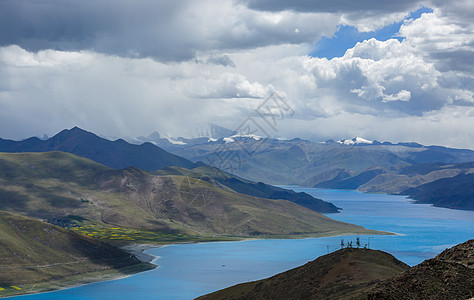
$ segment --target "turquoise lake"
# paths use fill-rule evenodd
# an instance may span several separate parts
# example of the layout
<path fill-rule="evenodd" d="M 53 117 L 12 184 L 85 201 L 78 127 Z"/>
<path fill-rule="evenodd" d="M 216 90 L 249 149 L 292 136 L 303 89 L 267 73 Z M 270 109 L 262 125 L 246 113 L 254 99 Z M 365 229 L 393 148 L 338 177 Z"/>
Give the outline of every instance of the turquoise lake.
<path fill-rule="evenodd" d="M 160 266 L 153 270 L 118 280 L 96 283 L 54 292 L 16 297 L 15 299 L 190 299 L 238 283 L 265 278 L 303 264 L 340 247 L 341 239 L 355 243 L 356 236 L 340 236 L 336 237 L 296 240 L 256 240 L 250 241 L 170 245 L 165 247 L 150 249 L 146 252 L 159 257 L 153 262 Z M 362 245 L 370 243 L 370 248 L 383 250 L 410 265 L 415 265 L 426 259 L 433 257 L 445 249 L 474 237 L 474 211 L 464 211 L 433 207 L 425 204 L 414 204 L 407 197 L 381 194 L 366 194 L 353 191 L 329 190 L 294 187 L 288 187 L 298 191 L 304 191 L 316 197 L 333 203 L 343 209 L 340 214 L 327 214 L 330 218 L 356 224 L 372 229 L 394 232 L 402 235 L 382 236 L 358 236 Z"/>

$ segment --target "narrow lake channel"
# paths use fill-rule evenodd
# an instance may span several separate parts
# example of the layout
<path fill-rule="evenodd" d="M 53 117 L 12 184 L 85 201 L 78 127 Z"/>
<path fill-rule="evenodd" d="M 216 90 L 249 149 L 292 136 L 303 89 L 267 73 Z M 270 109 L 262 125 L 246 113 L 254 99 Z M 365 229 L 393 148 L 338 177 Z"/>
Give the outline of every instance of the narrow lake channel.
<path fill-rule="evenodd" d="M 423 204 L 414 204 L 407 197 L 381 194 L 366 194 L 353 191 L 348 191 L 290 187 L 296 191 L 303 191 L 330 202 L 344 209 L 338 214 L 327 214 L 337 220 L 357 224 L 372 229 L 394 232 L 401 235 L 383 236 L 346 236 L 296 240 L 254 240 L 250 241 L 170 245 L 165 247 L 150 249 L 146 252 L 159 257 L 153 262 L 159 265 L 157 269 L 118 280 L 96 283 L 58 291 L 11 298 L 28 300 L 41 299 L 191 299 L 204 294 L 239 283 L 268 277 L 280 272 L 296 267 L 327 253 L 339 249 L 342 239 L 346 242 L 353 241 L 353 246 L 358 237 L 362 245 L 369 244 L 371 249 L 378 249 L 388 252 L 409 265 L 414 265 L 433 257 L 445 249 L 474 237 L 474 211 L 465 211 L 439 208 Z"/>

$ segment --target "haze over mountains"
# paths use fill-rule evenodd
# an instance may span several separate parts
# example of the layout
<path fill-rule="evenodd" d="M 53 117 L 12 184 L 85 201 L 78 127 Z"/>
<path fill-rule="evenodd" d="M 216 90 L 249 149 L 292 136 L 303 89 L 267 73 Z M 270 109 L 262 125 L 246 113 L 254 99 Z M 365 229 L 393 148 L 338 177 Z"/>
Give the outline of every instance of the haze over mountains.
<path fill-rule="evenodd" d="M 173 166 L 193 169 L 208 165 L 223 171 L 224 176 L 214 181 L 237 189 L 240 193 L 267 198 L 278 197 L 289 200 L 320 212 L 337 212 L 337 208 L 313 202 L 309 203 L 305 198 L 312 200 L 310 196 L 285 193 L 275 194 L 264 191 L 268 185 L 259 185 L 259 192 L 252 191 L 256 186 L 242 185 L 245 181 L 261 182 L 266 184 L 287 185 L 297 185 L 311 187 L 358 190 L 366 192 L 378 192 L 408 195 L 420 202 L 458 209 L 474 209 L 474 193 L 473 172 L 474 151 L 466 149 L 456 149 L 437 146 L 424 146 L 413 142 L 394 144 L 387 142 L 372 141 L 358 137 L 352 139 L 319 143 L 298 139 L 263 138 L 252 134 L 232 131 L 210 123 L 209 128 L 200 132 L 211 136 L 190 139 L 163 137 L 157 132 L 147 137 L 141 137 L 133 140 L 136 144 L 130 144 L 122 140 L 110 141 L 78 128 L 63 131 L 48 140 L 33 138 L 18 142 L 0 139 L 0 151 L 8 152 L 41 151 L 60 150 L 84 156 L 114 168 L 123 168 L 132 166 L 151 171 Z M 198 178 L 209 176 L 201 169 L 192 175 Z M 235 179 L 226 178 L 231 173 Z M 171 174 L 175 174 L 176 170 L 170 170 Z M 442 193 L 435 192 L 442 188 Z"/>
<path fill-rule="evenodd" d="M 170 166 L 192 167 L 193 163 L 188 160 L 170 153 L 149 143 L 144 143 L 140 145 L 132 145 L 120 139 L 115 141 L 111 141 L 101 138 L 94 134 L 83 130 L 77 127 L 68 130 L 66 129 L 49 139 L 43 140 L 33 137 L 19 142 L 10 140 L 0 139 L 0 152 L 36 152 L 61 151 L 71 153 L 88 158 L 113 168 L 119 169 L 134 166 L 146 170 L 155 170 Z"/>
<path fill-rule="evenodd" d="M 211 176 L 225 186 L 233 191 L 253 196 L 274 199 L 286 199 L 321 213 L 333 213 L 338 212 L 338 208 L 331 204 L 315 198 L 305 193 L 296 193 L 292 191 L 274 187 L 261 183 L 257 185 L 247 180 L 237 178 L 218 169 L 205 169 L 202 162 L 194 163 L 184 158 L 172 154 L 148 142 L 137 145 L 130 144 L 122 140 L 110 141 L 76 127 L 69 130 L 64 130 L 51 138 L 43 140 L 34 137 L 21 141 L 4 140 L 0 138 L 0 152 L 34 152 L 63 151 L 88 158 L 112 168 L 118 169 L 133 167 L 148 171 L 153 171 L 168 167 L 176 167 L 168 170 L 169 174 L 162 171 L 160 175 L 176 175 L 191 174 L 198 179 Z M 195 170 L 189 173 L 185 168 Z M 184 168 L 176 173 L 177 168 Z M 226 131 L 218 128 L 216 130 Z"/>
<path fill-rule="evenodd" d="M 414 142 L 393 144 L 389 142 L 372 141 L 358 137 L 352 139 L 336 141 L 331 140 L 321 143 L 298 139 L 289 140 L 259 137 L 251 134 L 234 133 L 229 136 L 217 139 L 204 137 L 190 139 L 178 138 L 179 143 L 172 143 L 166 138 L 156 138 L 152 142 L 176 154 L 187 158 L 192 161 L 201 161 L 247 179 L 278 185 L 297 185 L 311 187 L 358 190 L 368 192 L 379 192 L 409 195 L 423 203 L 430 203 L 440 206 L 459 209 L 473 209 L 474 198 L 471 196 L 474 192 L 473 172 L 474 151 L 467 149 L 456 149 L 437 146 L 425 146 Z M 444 194 L 435 193 L 432 189 L 436 186 L 443 186 Z M 427 196 L 430 194 L 440 195 L 437 199 Z M 461 201 L 456 193 L 464 195 Z M 464 184 L 458 183 L 459 179 Z"/>

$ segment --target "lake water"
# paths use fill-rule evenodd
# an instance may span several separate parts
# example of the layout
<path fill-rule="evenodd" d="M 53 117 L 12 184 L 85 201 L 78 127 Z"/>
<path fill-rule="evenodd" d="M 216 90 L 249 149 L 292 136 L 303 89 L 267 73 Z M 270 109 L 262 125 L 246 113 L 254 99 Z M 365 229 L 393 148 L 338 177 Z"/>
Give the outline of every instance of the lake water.
<path fill-rule="evenodd" d="M 293 240 L 256 240 L 252 241 L 170 245 L 165 247 L 151 249 L 146 252 L 160 257 L 154 261 L 160 268 L 118 280 L 96 283 L 54 292 L 16 297 L 23 300 L 38 299 L 190 299 L 235 284 L 268 277 L 303 264 L 340 247 L 341 239 L 355 243 L 356 235 L 339 237 Z M 474 237 L 474 212 L 438 208 L 423 204 L 414 204 L 406 197 L 380 194 L 367 194 L 351 191 L 330 190 L 290 187 L 295 190 L 307 192 L 314 196 L 331 202 L 343 209 L 341 213 L 327 215 L 337 220 L 361 225 L 367 228 L 395 232 L 402 235 L 390 236 L 359 236 L 362 244 L 370 244 L 370 249 L 378 249 L 388 252 L 409 265 L 414 265 L 433 257 L 445 249 Z"/>

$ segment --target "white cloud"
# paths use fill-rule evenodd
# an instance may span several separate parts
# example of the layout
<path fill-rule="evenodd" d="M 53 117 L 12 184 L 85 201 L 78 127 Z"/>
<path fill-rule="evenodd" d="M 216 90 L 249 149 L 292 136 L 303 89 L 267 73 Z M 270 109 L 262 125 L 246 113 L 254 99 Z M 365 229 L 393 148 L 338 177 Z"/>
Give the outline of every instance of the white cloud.
<path fill-rule="evenodd" d="M 192 128 L 211 121 L 234 129 L 250 116 L 255 116 L 255 109 L 271 91 L 276 90 L 295 111 L 293 116 L 279 125 L 277 135 L 334 138 L 338 139 L 359 136 L 380 140 L 409 140 L 434 144 L 438 135 L 446 145 L 474 148 L 472 128 L 474 98 L 473 53 L 473 27 L 467 14 L 458 6 L 449 7 L 439 4 L 429 13 L 414 21 L 406 21 L 399 33 L 406 39 L 381 41 L 373 39 L 359 43 L 342 56 L 330 60 L 306 56 L 312 42 L 335 31 L 336 26 L 355 11 L 301 12 L 297 9 L 272 11 L 251 9 L 242 4 L 209 0 L 202 2 L 179 2 L 165 20 L 158 21 L 162 28 L 153 20 L 149 31 L 127 35 L 108 29 L 102 32 L 113 34 L 98 49 L 61 51 L 53 50 L 29 51 L 19 46 L 0 47 L 0 136 L 13 138 L 55 133 L 66 127 L 78 126 L 109 136 L 145 135 L 156 130 L 174 135 L 184 134 Z M 140 57 L 157 50 L 156 59 L 114 55 L 126 50 L 116 43 L 126 37 L 121 43 L 135 45 Z M 370 28 L 399 17 L 384 14 L 380 17 L 382 23 L 374 25 L 367 18 L 368 14 L 350 21 Z M 407 4 L 393 13 L 402 15 L 411 6 Z M 136 43 L 131 36 L 144 34 Z M 172 37 L 162 33 L 176 29 Z M 139 19 L 139 8 L 133 22 Z"/>
<path fill-rule="evenodd" d="M 341 24 L 346 25 L 353 26 L 357 28 L 359 32 L 368 32 L 377 30 L 394 23 L 402 21 L 408 14 L 409 10 L 401 12 L 397 12 L 387 13 L 382 15 L 378 12 L 374 12 L 369 10 L 365 12 L 348 13 L 341 15 Z M 416 7 L 416 4 L 415 5 L 412 7 Z"/>
<path fill-rule="evenodd" d="M 319 140 L 334 139 L 344 139 L 361 136 L 370 140 L 397 142 L 418 142 L 427 145 L 442 145 L 460 148 L 474 148 L 474 132 L 469 128 L 474 128 L 474 107 L 449 107 L 445 106 L 440 110 L 425 113 L 421 116 L 404 116 L 389 118 L 381 116 L 344 112 L 330 118 L 315 118 L 311 120 L 284 120 L 278 128 L 278 134 L 291 137 L 294 132 L 305 133 L 298 136 L 305 138 L 311 138 Z"/>
<path fill-rule="evenodd" d="M 409 101 L 411 97 L 411 92 L 406 90 L 402 90 L 397 93 L 398 94 L 384 95 L 382 102 L 396 101 Z"/>
<path fill-rule="evenodd" d="M 0 77 L 5 78 L 0 85 L 0 136 L 5 137 L 52 134 L 66 127 L 78 126 L 111 136 L 140 135 L 159 129 L 174 134 L 181 134 L 189 128 L 195 125 L 215 118 L 239 122 L 242 116 L 234 116 L 258 98 L 264 98 L 269 88 L 257 82 L 246 79 L 244 75 L 232 72 L 233 68 L 193 61 L 177 63 L 162 63 L 149 59 L 122 58 L 90 52 L 72 52 L 45 50 L 35 53 L 26 51 L 18 46 L 0 47 Z"/>

